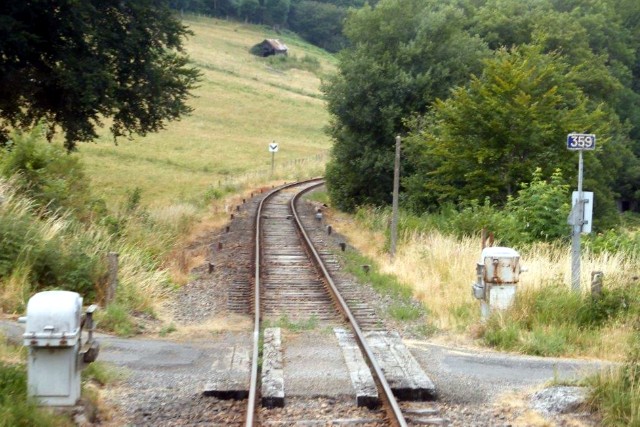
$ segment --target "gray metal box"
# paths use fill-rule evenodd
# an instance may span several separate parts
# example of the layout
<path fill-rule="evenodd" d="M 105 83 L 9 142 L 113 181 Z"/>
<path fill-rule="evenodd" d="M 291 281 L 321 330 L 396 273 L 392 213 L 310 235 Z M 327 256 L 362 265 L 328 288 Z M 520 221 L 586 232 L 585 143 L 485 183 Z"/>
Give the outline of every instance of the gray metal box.
<path fill-rule="evenodd" d="M 27 306 L 26 327 L 23 335 L 24 345 L 29 347 L 28 366 L 28 385 L 29 395 L 35 397 L 41 404 L 51 406 L 74 406 L 80 397 L 80 372 L 78 358 L 81 341 L 81 324 L 82 298 L 76 292 L 62 291 L 46 291 L 34 295 L 29 301 Z"/>

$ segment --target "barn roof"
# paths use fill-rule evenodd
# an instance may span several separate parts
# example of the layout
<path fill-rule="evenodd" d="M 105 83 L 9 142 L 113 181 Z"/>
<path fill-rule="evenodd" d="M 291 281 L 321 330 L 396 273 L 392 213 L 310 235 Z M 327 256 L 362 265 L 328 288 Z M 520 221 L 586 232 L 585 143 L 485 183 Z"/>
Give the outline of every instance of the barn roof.
<path fill-rule="evenodd" d="M 278 39 L 265 39 L 265 42 L 269 44 L 274 50 L 279 51 L 287 51 L 288 47 Z"/>

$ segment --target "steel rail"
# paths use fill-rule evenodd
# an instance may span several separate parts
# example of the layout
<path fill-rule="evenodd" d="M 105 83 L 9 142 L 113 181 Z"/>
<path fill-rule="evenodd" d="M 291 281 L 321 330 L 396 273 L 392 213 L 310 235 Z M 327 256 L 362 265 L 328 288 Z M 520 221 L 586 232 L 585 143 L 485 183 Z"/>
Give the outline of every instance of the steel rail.
<path fill-rule="evenodd" d="M 324 184 L 324 181 L 316 185 L 306 188 L 295 195 L 290 202 L 290 207 L 298 228 L 308 249 L 312 254 L 316 265 L 320 268 L 329 287 L 331 293 L 339 308 L 346 316 L 348 321 L 356 336 L 357 341 L 361 349 L 365 354 L 370 366 L 373 370 L 382 389 L 384 398 L 389 405 L 392 418 L 391 422 L 395 425 L 402 427 L 407 427 L 407 423 L 399 405 L 370 347 L 367 343 L 363 333 L 350 309 L 340 293 L 308 235 L 297 213 L 295 206 L 296 201 L 305 193 Z"/>
<path fill-rule="evenodd" d="M 259 343 L 260 331 L 260 276 L 261 272 L 260 267 L 261 262 L 260 258 L 261 252 L 260 244 L 262 211 L 265 202 L 280 191 L 284 189 L 319 180 L 320 178 L 310 179 L 310 180 L 292 183 L 283 185 L 272 190 L 261 200 L 257 208 L 256 213 L 254 236 L 254 284 L 254 319 L 253 342 L 251 372 L 249 393 L 247 407 L 245 427 L 253 427 L 255 423 L 254 418 L 256 409 L 258 374 Z"/>

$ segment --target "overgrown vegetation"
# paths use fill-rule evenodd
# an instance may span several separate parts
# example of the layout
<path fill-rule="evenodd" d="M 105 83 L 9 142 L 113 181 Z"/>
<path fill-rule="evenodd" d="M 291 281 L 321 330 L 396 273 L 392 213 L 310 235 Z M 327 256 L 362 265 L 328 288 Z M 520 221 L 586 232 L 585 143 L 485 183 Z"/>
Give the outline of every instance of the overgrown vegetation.
<path fill-rule="evenodd" d="M 5 176 L 0 181 L 0 278 L 1 310 L 11 313 L 22 313 L 29 297 L 35 292 L 52 289 L 64 289 L 80 293 L 87 302 L 104 302 L 107 282 L 106 254 L 111 251 L 119 252 L 121 262 L 118 291 L 116 297 L 117 307 L 123 307 L 125 320 L 131 312 L 153 313 L 157 298 L 169 289 L 170 281 L 166 271 L 161 268 L 162 262 L 178 235 L 184 231 L 193 215 L 183 211 L 161 221 L 140 207 L 140 193 L 134 190 L 120 211 L 110 215 L 105 209 L 89 210 L 85 208 L 92 199 L 80 161 L 75 155 L 68 155 L 61 148 L 45 143 L 38 130 L 26 135 L 17 133 L 13 136 L 11 145 L 0 156 L 0 169 Z M 102 327 L 108 328 L 112 322 L 105 321 Z M 95 206 L 104 206 L 104 202 L 96 201 Z"/>
<path fill-rule="evenodd" d="M 603 423 L 608 426 L 640 426 L 640 325 L 636 324 L 636 331 L 631 339 L 628 360 L 622 367 L 609 369 L 590 379 L 591 393 L 589 401 L 591 407 L 600 412 L 603 417 Z"/>
<path fill-rule="evenodd" d="M 640 289 L 634 276 L 637 268 L 636 229 L 585 236 L 587 243 L 582 255 L 582 293 L 576 293 L 569 288 L 571 258 L 569 241 L 560 233 L 566 228 L 566 214 L 562 214 L 565 197 L 560 197 L 562 187 L 535 179 L 526 186 L 501 210 L 490 204 L 472 206 L 461 210 L 446 208 L 440 212 L 418 216 L 402 211 L 400 218 L 400 240 L 395 260 L 391 263 L 388 256 L 390 211 L 378 208 L 360 208 L 353 219 L 340 216 L 328 219 L 339 232 L 347 235 L 351 244 L 361 249 L 371 259 L 367 263 L 411 286 L 413 296 L 423 302 L 437 329 L 469 334 L 487 345 L 504 350 L 544 356 L 585 356 L 624 362 L 622 369 L 614 369 L 589 380 L 593 392 L 591 407 L 601 413 L 607 426 L 638 425 L 638 330 L 637 320 L 640 316 Z M 471 296 L 470 285 L 475 278 L 475 266 L 480 254 L 480 236 L 478 230 L 484 227 L 497 231 L 495 244 L 500 245 L 505 234 L 510 245 L 521 253 L 521 262 L 528 270 L 521 274 L 515 302 L 508 311 L 494 311 L 486 322 L 481 321 L 479 303 Z M 591 294 L 587 286 L 591 271 L 604 272 L 604 286 L 601 295 Z M 633 225 L 636 219 L 627 213 L 625 223 Z M 359 275 L 358 269 L 364 261 L 359 259 L 353 272 Z M 523 218 L 532 218 L 528 225 Z"/>
<path fill-rule="evenodd" d="M 590 349 L 601 346 L 602 336 L 618 325 L 629 323 L 640 315 L 640 290 L 631 284 L 605 289 L 600 296 L 578 294 L 560 283 L 535 289 L 526 289 L 518 293 L 515 303 L 506 313 L 495 312 L 486 323 L 483 338 L 487 344 L 503 350 L 514 351 L 543 356 L 561 356 L 587 353 Z"/>

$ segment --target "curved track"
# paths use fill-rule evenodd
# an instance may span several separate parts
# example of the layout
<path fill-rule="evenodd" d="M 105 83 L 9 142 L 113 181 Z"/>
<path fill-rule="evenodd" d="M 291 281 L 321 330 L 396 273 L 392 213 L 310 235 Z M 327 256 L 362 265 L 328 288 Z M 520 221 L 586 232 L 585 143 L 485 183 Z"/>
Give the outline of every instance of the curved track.
<path fill-rule="evenodd" d="M 246 427 L 255 425 L 258 385 L 258 364 L 260 348 L 260 328 L 263 317 L 275 317 L 284 316 L 290 319 L 303 319 L 312 316 L 319 321 L 337 321 L 340 312 L 352 331 L 379 388 L 381 399 L 386 410 L 388 425 L 407 426 L 399 405 L 355 317 L 338 288 L 331 278 L 328 270 L 305 230 L 296 209 L 296 201 L 303 193 L 325 183 L 320 178 L 277 188 L 267 194 L 258 206 L 255 223 L 254 272 L 254 322 L 251 379 L 246 417 Z"/>

